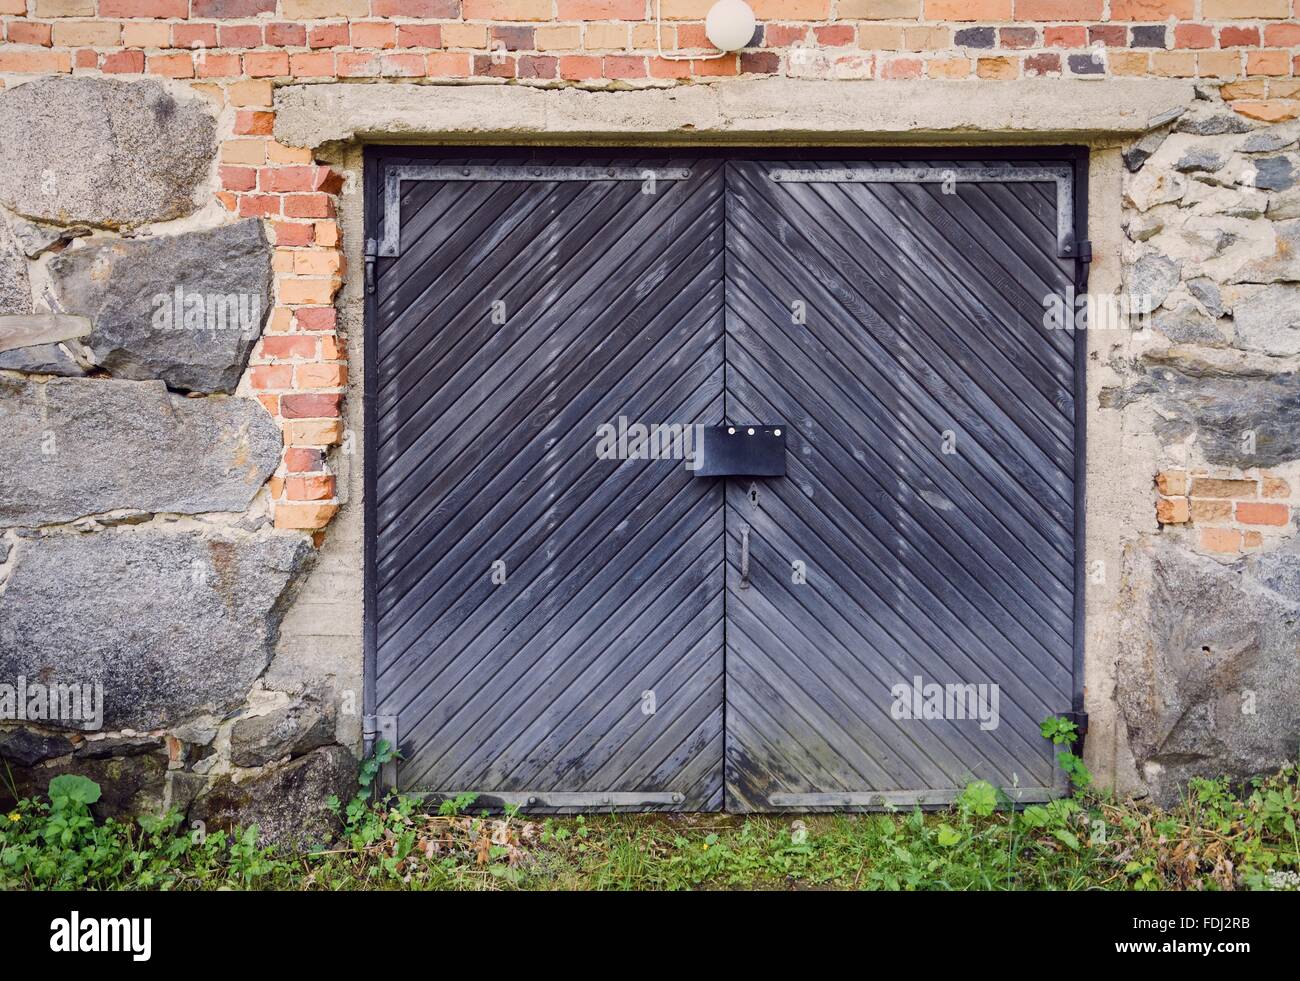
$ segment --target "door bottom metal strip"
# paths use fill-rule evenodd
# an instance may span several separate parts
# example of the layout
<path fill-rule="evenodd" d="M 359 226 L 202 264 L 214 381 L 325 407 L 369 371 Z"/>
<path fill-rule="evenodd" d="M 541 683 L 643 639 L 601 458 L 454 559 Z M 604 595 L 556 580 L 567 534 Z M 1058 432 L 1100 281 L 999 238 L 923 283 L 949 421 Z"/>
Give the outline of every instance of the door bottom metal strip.
<path fill-rule="evenodd" d="M 832 793 L 772 793 L 766 800 L 770 806 L 783 808 L 848 807 L 881 808 L 920 805 L 951 805 L 962 795 L 962 790 L 919 790 L 913 791 L 850 792 Z M 1053 787 L 1002 788 L 1008 799 L 1015 803 L 1030 803 L 1047 801 L 1061 796 L 1062 791 Z"/>
<path fill-rule="evenodd" d="M 903 167 L 804 169 L 780 168 L 769 171 L 769 179 L 778 183 L 926 183 L 1033 182 L 1054 184 L 1056 193 L 1056 221 L 1058 256 L 1062 258 L 1079 258 L 1074 226 L 1073 173 L 1071 166 L 1058 165 L 1026 167 L 960 167 L 938 168 Z"/>
<path fill-rule="evenodd" d="M 454 799 L 462 794 L 475 794 L 474 806 L 489 806 L 514 805 L 522 807 L 561 808 L 572 807 L 602 807 L 681 804 L 686 800 L 683 793 L 609 792 L 560 792 L 538 791 L 504 792 L 476 792 L 468 790 L 460 793 L 446 792 L 417 791 L 412 794 L 433 801 Z"/>
<path fill-rule="evenodd" d="M 384 170 L 384 193 L 383 230 L 377 254 L 386 257 L 397 257 L 400 247 L 400 226 L 401 182 L 417 180 L 440 181 L 531 182 L 675 181 L 688 179 L 691 175 L 690 168 L 638 167 L 545 166 L 489 166 L 417 165 L 392 165 Z"/>

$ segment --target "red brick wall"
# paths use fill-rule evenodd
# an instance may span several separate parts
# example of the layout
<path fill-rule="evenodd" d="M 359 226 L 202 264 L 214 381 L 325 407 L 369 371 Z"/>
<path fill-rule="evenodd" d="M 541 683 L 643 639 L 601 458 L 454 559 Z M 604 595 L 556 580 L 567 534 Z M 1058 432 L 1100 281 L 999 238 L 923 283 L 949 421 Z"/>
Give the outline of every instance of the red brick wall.
<path fill-rule="evenodd" d="M 657 54 L 654 0 L 0 0 L 0 85 L 31 74 L 93 73 L 185 79 L 224 112 L 217 198 L 232 215 L 264 218 L 276 243 L 277 303 L 249 371 L 249 388 L 281 423 L 286 441 L 284 464 L 272 484 L 279 527 L 322 528 L 338 508 L 325 454 L 345 437 L 341 417 L 347 369 L 333 304 L 346 272 L 335 214 L 341 176 L 315 162 L 309 150 L 281 145 L 272 138 L 274 84 L 349 79 L 424 79 L 448 84 L 484 78 L 519 84 L 612 86 L 681 84 L 745 74 L 878 79 L 1018 79 L 1039 76 L 1151 76 L 1201 78 L 1227 83 L 1222 91 L 1238 111 L 1257 119 L 1282 120 L 1300 115 L 1300 30 L 1291 0 L 751 0 L 760 22 L 753 48 L 711 59 L 702 21 L 713 0 L 663 0 L 665 52 L 702 56 L 675 61 Z"/>

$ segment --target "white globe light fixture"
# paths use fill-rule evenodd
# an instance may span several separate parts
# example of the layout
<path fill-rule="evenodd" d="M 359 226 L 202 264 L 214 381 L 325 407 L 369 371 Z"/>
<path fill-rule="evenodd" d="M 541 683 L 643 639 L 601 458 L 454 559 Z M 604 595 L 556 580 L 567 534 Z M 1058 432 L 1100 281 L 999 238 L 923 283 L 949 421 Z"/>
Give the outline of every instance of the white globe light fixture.
<path fill-rule="evenodd" d="M 709 10 L 706 16 L 705 30 L 708 40 L 721 51 L 728 52 L 736 51 L 746 46 L 753 36 L 756 25 L 756 19 L 753 11 L 745 0 L 718 0 Z"/>

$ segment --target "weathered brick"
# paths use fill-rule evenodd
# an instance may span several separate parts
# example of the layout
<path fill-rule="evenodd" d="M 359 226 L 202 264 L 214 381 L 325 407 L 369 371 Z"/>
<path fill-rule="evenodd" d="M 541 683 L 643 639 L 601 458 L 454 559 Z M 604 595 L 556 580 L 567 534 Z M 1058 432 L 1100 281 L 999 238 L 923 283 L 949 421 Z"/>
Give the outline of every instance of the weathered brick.
<path fill-rule="evenodd" d="M 1178 524 L 1185 523 L 1190 519 L 1189 503 L 1186 497 L 1175 497 L 1173 498 L 1161 498 L 1156 503 L 1156 513 L 1157 521 L 1161 524 Z"/>
<path fill-rule="evenodd" d="M 359 48 L 375 48 L 379 49 L 395 47 L 396 42 L 396 30 L 393 24 L 385 22 L 371 22 L 355 22 L 349 25 L 351 46 Z"/>
<path fill-rule="evenodd" d="M 1281 478 L 1268 476 L 1263 478 L 1262 482 L 1261 493 L 1263 497 L 1270 498 L 1286 498 L 1290 496 L 1291 491 L 1290 486 L 1287 481 Z"/>
<path fill-rule="evenodd" d="M 1133 48 L 1155 48 L 1162 49 L 1167 47 L 1167 27 L 1163 25 L 1135 25 L 1130 30 L 1130 39 L 1129 46 Z"/>
<path fill-rule="evenodd" d="M 600 20 L 616 20 L 631 21 L 645 19 L 646 9 L 644 0 L 556 0 L 556 19 L 565 21 Z"/>
<path fill-rule="evenodd" d="M 259 343 L 259 357 L 266 359 L 314 359 L 317 354 L 317 341 L 315 337 L 289 335 L 287 336 L 264 336 Z"/>
<path fill-rule="evenodd" d="M 998 35 L 1000 47 L 1012 49 L 1028 49 L 1037 45 L 1037 32 L 1034 28 L 1016 27 L 1004 27 L 999 29 Z"/>
<path fill-rule="evenodd" d="M 1239 77 L 1241 70 L 1241 57 L 1237 52 L 1229 51 L 1204 51 L 1197 54 L 1197 71 L 1199 76 L 1222 79 L 1233 79 Z"/>
<path fill-rule="evenodd" d="M 839 19 L 888 20 L 902 20 L 917 19 L 921 13 L 921 0 L 839 0 L 836 10 Z M 931 15 L 929 19 L 944 19 Z"/>
<path fill-rule="evenodd" d="M 366 52 L 338 52 L 335 57 L 336 67 L 336 73 L 341 77 L 379 77 L 381 73 L 381 64 L 377 54 Z"/>
<path fill-rule="evenodd" d="M 1284 18 L 1290 16 L 1289 0 L 1202 0 L 1202 16 L 1206 19 L 1217 20 L 1257 18 Z"/>
<path fill-rule="evenodd" d="M 1087 43 L 1091 46 L 1100 45 L 1104 47 L 1126 47 L 1128 43 L 1128 30 L 1124 25 L 1108 24 L 1090 25 L 1087 29 Z"/>
<path fill-rule="evenodd" d="M 281 210 L 281 198 L 275 195 L 255 194 L 242 194 L 239 199 L 238 208 L 241 217 L 253 217 L 266 218 L 279 215 Z"/>
<path fill-rule="evenodd" d="M 95 0 L 34 0 L 34 16 L 41 18 L 80 17 L 93 17 L 95 13 Z M 26 0 L 10 0 L 9 5 L 2 11 L 6 14 L 24 15 L 27 9 Z"/>
<path fill-rule="evenodd" d="M 1018 78 L 1019 74 L 1019 63 L 1018 59 L 1006 57 L 989 57 L 976 59 L 976 72 L 979 78 L 1006 80 Z"/>
<path fill-rule="evenodd" d="M 377 17 L 427 18 L 442 19 L 454 19 L 460 15 L 460 0 L 372 0 L 372 14 Z"/>
<path fill-rule="evenodd" d="M 1192 479 L 1191 495 L 1195 497 L 1218 498 L 1243 498 L 1256 496 L 1257 488 L 1257 482 L 1252 479 L 1228 479 L 1197 477 Z"/>
<path fill-rule="evenodd" d="M 1006 21 L 1012 19 L 1012 0 L 925 0 L 925 15 L 928 20 L 961 21 Z"/>
<path fill-rule="evenodd" d="M 1300 100 L 1280 100 L 1250 100 L 1233 102 L 1230 107 L 1239 114 L 1248 118 L 1270 123 L 1282 122 L 1300 118 Z"/>
<path fill-rule="evenodd" d="M 1171 18 L 1184 21 L 1195 19 L 1195 0 L 1110 0 L 1110 20 L 1115 21 L 1166 21 Z"/>
<path fill-rule="evenodd" d="M 1048 47 L 1078 48 L 1083 47 L 1088 43 L 1087 34 L 1087 29 L 1082 26 L 1067 25 L 1065 26 L 1049 26 L 1044 28 L 1044 45 Z"/>
<path fill-rule="evenodd" d="M 227 90 L 227 97 L 231 105 L 240 107 L 251 106 L 271 106 L 273 101 L 273 85 L 270 81 L 258 80 L 245 80 L 231 84 Z"/>
<path fill-rule="evenodd" d="M 344 269 L 342 254 L 337 250 L 316 249 L 318 250 L 303 251 L 294 253 L 293 270 L 296 275 L 311 276 L 329 276 L 343 273 Z M 333 329 L 333 323 L 331 323 L 329 329 Z"/>
<path fill-rule="evenodd" d="M 1104 74 L 1106 69 L 1106 62 L 1094 53 L 1081 53 L 1067 55 L 1067 62 L 1070 72 L 1077 75 L 1097 75 Z"/>
<path fill-rule="evenodd" d="M 236 191 L 250 191 L 256 187 L 257 179 L 257 173 L 256 168 L 224 165 L 220 165 L 219 170 L 219 175 L 222 187 L 227 190 Z"/>
<path fill-rule="evenodd" d="M 170 25 L 163 23 L 155 23 L 147 21 L 136 21 L 122 24 L 122 38 L 121 42 L 124 47 L 155 48 L 167 48 L 170 43 Z"/>
<path fill-rule="evenodd" d="M 328 500 L 333 498 L 335 493 L 335 477 L 327 473 L 313 476 L 293 476 L 288 478 L 285 483 L 286 498 L 292 501 L 305 501 Z"/>
<path fill-rule="evenodd" d="M 329 77 L 335 75 L 334 64 L 335 55 L 331 52 L 299 52 L 290 54 L 289 72 L 292 77 Z"/>
<path fill-rule="evenodd" d="M 296 447 L 285 449 L 284 456 L 285 469 L 290 473 L 302 473 L 319 471 L 324 465 L 324 454 L 319 450 Z"/>
<path fill-rule="evenodd" d="M 1225 25 L 1219 30 L 1219 46 L 1223 48 L 1243 46 L 1248 47 L 1256 47 L 1260 45 L 1261 36 L 1257 26 Z"/>
<path fill-rule="evenodd" d="M 477 24 L 447 24 L 443 26 L 443 43 L 449 48 L 485 48 L 487 41 L 487 30 L 485 25 Z"/>
<path fill-rule="evenodd" d="M 557 77 L 558 69 L 558 58 L 550 55 L 523 54 L 518 57 L 518 77 L 522 79 L 553 79 Z"/>
<path fill-rule="evenodd" d="M 5 49 L 0 46 L 0 73 L 6 72 L 39 74 L 54 73 L 71 72 L 71 57 L 69 52 L 41 49 Z"/>
<path fill-rule="evenodd" d="M 834 24 L 813 27 L 813 35 L 816 42 L 823 47 L 835 47 L 851 45 L 856 41 L 856 32 L 854 26 L 849 24 Z"/>
<path fill-rule="evenodd" d="M 324 388 L 337 388 L 345 385 L 347 377 L 347 366 L 342 364 L 333 364 L 305 363 L 297 366 L 294 384 L 301 389 Z"/>
<path fill-rule="evenodd" d="M 233 131 L 235 135 L 270 135 L 273 128 L 275 116 L 274 112 L 265 110 L 239 109 L 236 113 Z"/>
<path fill-rule="evenodd" d="M 1295 47 L 1300 46 L 1300 23 L 1287 23 L 1285 24 L 1269 24 L 1265 26 L 1264 35 L 1264 44 L 1271 47 Z"/>
<path fill-rule="evenodd" d="M 6 38 L 9 43 L 24 44 L 49 47 L 51 43 L 52 32 L 49 24 L 26 21 L 9 21 Z"/>
<path fill-rule="evenodd" d="M 142 74 L 145 66 L 145 57 L 143 51 L 133 50 L 125 50 L 105 54 L 100 66 L 100 70 L 107 74 Z"/>
<path fill-rule="evenodd" d="M 322 528 L 326 526 L 338 511 L 338 504 L 298 504 L 278 503 L 275 507 L 275 527 L 281 529 L 297 529 L 306 530 Z"/>
<path fill-rule="evenodd" d="M 1051 21 L 1095 20 L 1103 16 L 1104 0 L 1016 0 L 1015 5 L 1015 20 Z"/>
<path fill-rule="evenodd" d="M 1215 553 L 1235 553 L 1240 550 L 1242 542 L 1241 532 L 1237 529 L 1217 528 L 1206 528 L 1201 530 L 1199 539 L 1202 548 Z"/>
<path fill-rule="evenodd" d="M 1170 496 L 1181 496 L 1187 493 L 1188 484 L 1186 471 L 1180 470 L 1167 470 L 1157 474 L 1155 478 L 1156 489 L 1163 495 Z"/>
<path fill-rule="evenodd" d="M 1264 99 L 1267 95 L 1267 82 L 1263 80 L 1248 80 L 1223 85 L 1220 89 L 1220 95 L 1225 100 L 1248 99 Z"/>
<path fill-rule="evenodd" d="M 535 31 L 535 41 L 538 51 L 571 50 L 581 47 L 582 31 L 578 25 L 559 25 L 555 26 L 538 27 Z"/>
<path fill-rule="evenodd" d="M 1284 503 L 1237 501 L 1236 506 L 1236 519 L 1245 524 L 1276 526 L 1284 526 L 1289 522 L 1290 508 Z"/>
<path fill-rule="evenodd" d="M 587 80 L 598 79 L 602 77 L 602 59 L 598 56 L 583 56 L 572 55 L 561 57 L 559 63 L 560 78 L 574 80 Z"/>
<path fill-rule="evenodd" d="M 369 0 L 282 0 L 280 12 L 283 18 L 296 21 L 306 21 L 333 18 L 342 18 L 361 19 L 369 14 Z"/>
<path fill-rule="evenodd" d="M 290 364 L 278 365 L 255 366 L 250 369 L 250 385 L 254 390 L 263 391 L 289 390 L 293 388 L 294 367 Z"/>
<path fill-rule="evenodd" d="M 308 31 L 308 46 L 315 49 L 340 46 L 346 46 L 349 42 L 349 32 L 347 23 L 335 24 L 312 25 Z"/>
<path fill-rule="evenodd" d="M 219 26 L 219 41 L 221 46 L 227 48 L 254 48 L 260 46 L 262 42 L 262 28 L 258 25 L 243 24 L 237 25 L 223 25 Z"/>
<path fill-rule="evenodd" d="M 149 55 L 146 61 L 146 70 L 150 74 L 173 78 L 189 78 L 194 76 L 194 69 L 192 57 L 189 53 L 179 54 Z"/>
<path fill-rule="evenodd" d="M 1285 76 L 1290 73 L 1290 55 L 1285 50 L 1265 50 L 1248 52 L 1246 59 L 1246 73 L 1250 75 Z"/>
<path fill-rule="evenodd" d="M 223 163 L 252 165 L 262 165 L 265 161 L 266 140 L 257 139 L 228 140 L 222 143 L 219 156 Z"/>
<path fill-rule="evenodd" d="M 184 19 L 189 17 L 189 0 L 99 0 L 98 13 L 100 17 L 113 18 Z"/>
<path fill-rule="evenodd" d="M 440 48 L 442 44 L 442 33 L 440 25 L 418 24 L 399 24 L 397 30 L 397 47 L 402 48 Z"/>
<path fill-rule="evenodd" d="M 910 51 L 943 51 L 951 46 L 951 33 L 947 27 L 924 26 L 922 27 L 909 27 L 904 29 L 904 47 Z"/>
<path fill-rule="evenodd" d="M 447 52 L 435 52 L 428 55 L 426 59 L 426 74 L 433 78 L 460 78 L 467 77 L 471 70 L 471 60 L 469 55 L 465 53 Z"/>
<path fill-rule="evenodd" d="M 273 236 L 276 245 L 286 247 L 303 247 L 313 244 L 314 238 L 314 225 L 306 222 L 276 222 L 273 227 Z"/>
<path fill-rule="evenodd" d="M 341 238 L 339 226 L 336 221 L 318 221 L 313 225 L 315 242 L 323 247 L 334 248 L 340 246 Z"/>
<path fill-rule="evenodd" d="M 923 70 L 924 64 L 921 58 L 898 57 L 885 60 L 881 67 L 881 79 L 912 79 L 921 77 Z"/>
<path fill-rule="evenodd" d="M 1194 77 L 1196 73 L 1196 55 L 1189 51 L 1157 51 L 1152 54 L 1151 61 L 1151 71 L 1153 75 L 1168 77 Z"/>
<path fill-rule="evenodd" d="M 497 21 L 546 21 L 552 18 L 552 0 L 463 0 L 462 7 L 464 20 Z"/>
<path fill-rule="evenodd" d="M 279 46 L 305 46 L 307 33 L 305 25 L 293 23 L 271 23 L 264 26 L 264 37 L 266 45 Z"/>
<path fill-rule="evenodd" d="M 282 279 L 279 284 L 281 302 L 296 305 L 324 305 L 332 303 L 340 284 L 339 279 Z"/>
<path fill-rule="evenodd" d="M 774 51 L 745 51 L 740 54 L 741 72 L 751 74 L 780 74 L 780 55 Z M 663 64 L 674 66 L 680 66 L 682 62 L 668 62 L 664 59 L 650 58 L 651 77 L 676 77 L 662 75 L 659 67 Z"/>
<path fill-rule="evenodd" d="M 1210 523 L 1227 522 L 1231 520 L 1233 515 L 1233 506 L 1231 501 L 1221 500 L 1192 499 L 1190 503 L 1190 514 L 1193 521 L 1199 523 Z"/>
<path fill-rule="evenodd" d="M 209 48 L 217 46 L 217 28 L 215 24 L 197 24 L 188 23 L 172 25 L 172 47 L 190 49 L 204 47 Z"/>
<path fill-rule="evenodd" d="M 1040 76 L 1061 72 L 1061 63 L 1060 54 L 1053 52 L 1043 52 L 1035 54 L 1027 55 L 1024 60 L 1024 71 L 1027 76 Z"/>
<path fill-rule="evenodd" d="M 276 0 L 192 0 L 192 16 L 196 19 L 233 19 L 254 18 L 263 13 L 274 13 L 276 8 Z"/>
<path fill-rule="evenodd" d="M 320 358 L 324 361 L 340 360 L 346 356 L 346 351 L 340 339 L 335 335 L 328 335 L 320 337 Z"/>
<path fill-rule="evenodd" d="M 858 34 L 858 48 L 874 51 L 887 51 L 902 50 L 905 46 L 903 29 L 895 26 L 864 24 L 859 27 Z"/>
<path fill-rule="evenodd" d="M 202 48 L 194 57 L 196 76 L 203 78 L 232 77 L 242 75 L 242 66 L 240 57 L 237 53 L 223 52 L 211 52 Z"/>
<path fill-rule="evenodd" d="M 616 79 L 643 78 L 647 76 L 646 61 L 645 57 L 640 55 L 606 55 L 602 60 L 602 71 L 605 78 Z"/>
<path fill-rule="evenodd" d="M 259 51 L 244 53 L 243 60 L 245 71 L 250 77 L 264 77 L 285 76 L 289 75 L 289 60 L 288 53 L 284 51 Z"/>
<path fill-rule="evenodd" d="M 953 43 L 957 46 L 975 48 L 993 48 L 995 41 L 995 30 L 991 27 L 980 27 L 978 28 L 967 28 L 956 31 L 953 37 Z"/>
<path fill-rule="evenodd" d="M 281 413 L 285 418 L 331 418 L 339 415 L 342 397 L 341 393 L 313 393 L 309 394 L 296 394 L 283 396 L 280 403 Z"/>

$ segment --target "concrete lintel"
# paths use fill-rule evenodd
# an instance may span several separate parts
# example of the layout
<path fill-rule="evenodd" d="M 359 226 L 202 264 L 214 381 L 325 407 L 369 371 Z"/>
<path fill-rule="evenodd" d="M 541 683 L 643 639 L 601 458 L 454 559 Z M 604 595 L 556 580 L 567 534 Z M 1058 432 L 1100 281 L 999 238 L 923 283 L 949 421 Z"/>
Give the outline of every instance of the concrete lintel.
<path fill-rule="evenodd" d="M 482 84 L 356 83 L 295 84 L 277 88 L 275 138 L 288 146 L 315 147 L 338 142 L 366 142 L 761 143 L 815 144 L 1087 141 L 1099 138 L 1139 134 L 1176 116 L 1195 97 L 1191 82 L 1159 79 L 1076 79 L 887 81 L 767 78 L 620 91 Z"/>

